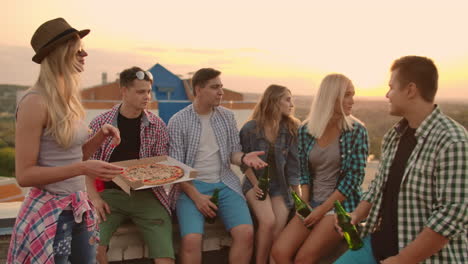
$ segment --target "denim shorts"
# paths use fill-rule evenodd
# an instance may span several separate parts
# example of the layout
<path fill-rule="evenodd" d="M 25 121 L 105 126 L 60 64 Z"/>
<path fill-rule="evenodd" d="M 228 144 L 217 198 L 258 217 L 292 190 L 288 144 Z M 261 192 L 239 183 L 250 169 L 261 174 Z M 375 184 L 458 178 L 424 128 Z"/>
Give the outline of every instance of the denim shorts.
<path fill-rule="evenodd" d="M 245 199 L 239 194 L 221 182 L 215 183 L 208 183 L 201 181 L 194 180 L 193 183 L 196 189 L 201 193 L 207 195 L 212 195 L 216 188 L 220 189 L 219 196 L 219 201 L 217 215 L 218 219 L 222 219 L 226 229 L 229 231 L 236 226 L 244 224 L 252 225 L 252 219 Z M 195 233 L 200 234 L 204 234 L 204 227 L 205 219 L 203 214 L 199 211 L 190 197 L 189 197 L 184 192 L 178 199 L 176 207 L 177 214 L 181 236 L 183 237 L 188 234 Z"/>
<path fill-rule="evenodd" d="M 55 263 L 59 264 L 72 263 L 95 263 L 97 242 L 95 239 L 95 230 L 88 231 L 84 220 L 80 223 L 76 223 L 74 217 L 72 210 L 63 210 L 59 217 L 57 224 L 57 229 L 53 244 L 53 247 Z"/>
<path fill-rule="evenodd" d="M 317 207 L 322 204 L 323 204 L 324 201 L 319 201 L 311 200 L 310 202 L 310 206 L 313 208 Z M 327 215 L 331 215 L 335 214 L 334 209 L 332 209 L 328 211 L 325 215 L 325 216 Z"/>

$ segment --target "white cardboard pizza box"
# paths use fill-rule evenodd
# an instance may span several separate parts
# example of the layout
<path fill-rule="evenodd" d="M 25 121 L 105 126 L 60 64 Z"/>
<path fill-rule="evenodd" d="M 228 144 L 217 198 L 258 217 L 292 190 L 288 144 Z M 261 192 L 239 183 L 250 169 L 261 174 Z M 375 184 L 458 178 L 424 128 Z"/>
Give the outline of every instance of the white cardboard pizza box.
<path fill-rule="evenodd" d="M 154 156 L 156 157 L 145 158 L 115 162 L 111 163 L 120 166 L 125 167 L 142 164 L 158 163 L 177 166 L 181 167 L 184 171 L 184 175 L 179 179 L 175 181 L 168 183 L 157 185 L 144 185 L 142 181 L 137 181 L 133 182 L 128 180 L 122 176 L 117 176 L 112 180 L 127 193 L 130 194 L 130 190 L 138 190 L 156 187 L 159 186 L 170 185 L 176 183 L 193 180 L 196 178 L 197 174 L 196 170 L 180 162 L 175 159 L 168 156 Z"/>

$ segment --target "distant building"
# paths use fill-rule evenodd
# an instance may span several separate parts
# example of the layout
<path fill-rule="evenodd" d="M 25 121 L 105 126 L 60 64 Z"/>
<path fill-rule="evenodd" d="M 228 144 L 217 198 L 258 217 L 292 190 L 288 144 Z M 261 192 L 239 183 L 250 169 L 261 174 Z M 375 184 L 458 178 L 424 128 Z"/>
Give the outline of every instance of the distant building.
<path fill-rule="evenodd" d="M 191 103 L 193 100 L 192 88 L 190 79 L 182 79 L 168 70 L 160 64 L 156 64 L 148 70 L 153 74 L 154 80 L 152 88 L 154 97 L 152 103 L 148 106 L 149 110 L 157 114 L 167 123 L 172 115 Z M 81 94 L 84 106 L 87 111 L 87 115 L 86 120 L 89 122 L 97 115 L 109 109 L 116 104 L 121 101 L 121 95 L 119 89 L 119 80 L 109 83 L 103 78 L 103 84 L 84 89 Z M 245 102 L 242 94 L 225 88 L 222 105 L 235 111 L 239 126 L 245 121 L 253 108 L 255 102 Z"/>

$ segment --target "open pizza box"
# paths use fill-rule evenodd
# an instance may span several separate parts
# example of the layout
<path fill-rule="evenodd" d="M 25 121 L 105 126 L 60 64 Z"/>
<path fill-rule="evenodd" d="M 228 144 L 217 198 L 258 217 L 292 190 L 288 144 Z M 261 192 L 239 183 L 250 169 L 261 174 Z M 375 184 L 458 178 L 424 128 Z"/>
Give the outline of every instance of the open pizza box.
<path fill-rule="evenodd" d="M 130 190 L 140 190 L 159 186 L 170 185 L 176 183 L 187 181 L 194 180 L 197 175 L 197 171 L 194 169 L 168 156 L 156 156 L 154 157 L 146 158 L 130 160 L 115 162 L 111 163 L 123 167 L 145 164 L 158 163 L 169 165 L 173 165 L 178 166 L 184 170 L 184 176 L 172 182 L 158 185 L 146 185 L 141 181 L 131 181 L 122 176 L 117 176 L 112 180 L 127 193 L 130 194 Z"/>

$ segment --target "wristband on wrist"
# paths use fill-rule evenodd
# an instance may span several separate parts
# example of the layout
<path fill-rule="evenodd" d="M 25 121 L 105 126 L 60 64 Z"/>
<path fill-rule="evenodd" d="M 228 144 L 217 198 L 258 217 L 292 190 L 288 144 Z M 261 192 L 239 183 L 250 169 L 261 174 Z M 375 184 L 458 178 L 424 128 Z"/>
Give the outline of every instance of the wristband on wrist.
<path fill-rule="evenodd" d="M 243 153 L 242 157 L 241 155 L 241 161 L 240 159 L 241 163 L 242 166 L 247 166 L 244 162 L 244 160 L 243 160 L 246 155 L 246 153 Z"/>

